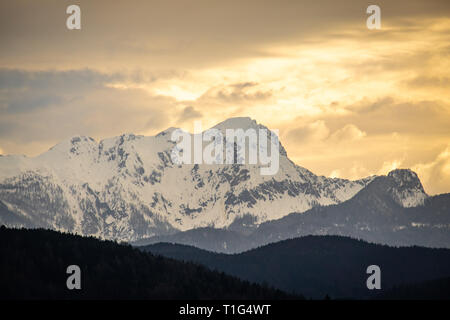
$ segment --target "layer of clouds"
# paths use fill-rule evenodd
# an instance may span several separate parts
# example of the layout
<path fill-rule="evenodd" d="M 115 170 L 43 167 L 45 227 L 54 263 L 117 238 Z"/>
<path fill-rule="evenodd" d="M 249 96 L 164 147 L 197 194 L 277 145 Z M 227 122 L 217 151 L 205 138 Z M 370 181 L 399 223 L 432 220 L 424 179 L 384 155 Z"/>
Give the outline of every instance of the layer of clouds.
<path fill-rule="evenodd" d="M 326 33 L 328 38 L 348 37 L 349 33 L 343 30 L 367 31 L 365 24 L 367 1 L 345 0 L 341 1 L 325 0 L 311 2 L 307 0 L 231 1 L 213 1 L 203 0 L 187 2 L 160 0 L 137 0 L 112 2 L 107 0 L 89 1 L 77 1 L 82 11 L 82 29 L 78 31 L 68 31 L 65 26 L 67 2 L 58 0 L 36 1 L 32 0 L 0 1 L 0 36 L 4 50 L 0 50 L 0 62 L 15 63 L 14 66 L 65 67 L 80 68 L 86 65 L 86 59 L 98 66 L 122 66 L 125 58 L 130 66 L 178 66 L 196 68 L 236 59 L 266 55 L 266 46 L 278 43 L 324 41 L 317 36 Z M 445 0 L 401 0 L 395 1 L 381 0 L 376 3 L 382 8 L 383 26 L 395 21 L 402 24 L 403 28 L 411 31 L 411 19 L 421 19 L 429 17 L 446 17 L 450 9 L 450 3 Z M 387 35 L 378 33 L 379 38 Z M 33 59 L 28 58 L 32 51 Z"/>
<path fill-rule="evenodd" d="M 330 139 L 335 142 L 338 143 L 342 141 L 352 141 L 359 140 L 365 137 L 366 133 L 353 124 L 348 124 L 336 131 L 331 135 Z"/>
<path fill-rule="evenodd" d="M 450 144 L 444 149 L 442 150 L 434 160 L 427 163 L 421 163 L 414 166 L 413 168 L 418 174 L 424 178 L 423 183 L 429 186 L 427 191 L 432 194 L 443 192 L 444 190 L 448 192 L 448 181 L 450 181 Z"/>
<path fill-rule="evenodd" d="M 349 106 L 333 103 L 330 108 L 340 108 L 346 111 L 341 113 L 323 112 L 316 115 L 298 117 L 291 122 L 283 132 L 281 138 L 291 158 L 296 162 L 317 173 L 337 177 L 356 179 L 375 174 L 385 174 L 396 168 L 411 168 L 417 171 L 428 194 L 448 192 L 450 179 L 450 158 L 448 154 L 448 144 L 450 140 L 450 105 L 442 101 L 422 101 L 416 102 L 402 101 L 392 97 L 383 97 L 375 100 L 363 100 Z"/>
<path fill-rule="evenodd" d="M 316 120 L 316 121 L 302 125 L 290 131 L 288 135 L 290 139 L 294 140 L 298 144 L 306 143 L 307 144 L 311 143 L 315 143 L 319 141 L 324 141 L 329 135 L 330 131 L 323 120 Z"/>
<path fill-rule="evenodd" d="M 53 71 L 29 72 L 22 70 L 9 70 L 1 69 L 0 74 L 0 145 L 7 147 L 8 153 L 18 153 L 35 154 L 45 150 L 29 149 L 36 142 L 51 144 L 76 134 L 83 134 L 92 136 L 96 138 L 102 138 L 128 132 L 156 132 L 165 128 L 169 123 L 169 115 L 171 111 L 176 109 L 176 105 L 171 97 L 153 96 L 140 89 L 121 89 L 109 86 L 111 82 L 122 80 L 127 77 L 123 75 L 109 75 L 89 70 Z"/>
<path fill-rule="evenodd" d="M 58 71 L 29 71 L 14 69 L 0 69 L 0 114 L 4 115 L 7 114 L 22 113 L 45 108 L 51 106 L 62 105 L 78 99 L 82 99 L 86 92 L 91 92 L 103 88 L 106 83 L 120 79 L 120 75 L 108 75 L 92 71 L 88 69 L 82 70 Z"/>
<path fill-rule="evenodd" d="M 441 87 L 447 89 L 445 90 L 450 90 L 450 77 L 441 77 L 419 76 L 406 82 L 408 85 L 413 88 L 436 87 Z"/>
<path fill-rule="evenodd" d="M 199 98 L 199 102 L 218 101 L 230 104 L 237 104 L 244 103 L 249 104 L 253 103 L 267 100 L 271 98 L 273 94 L 271 90 L 260 89 L 258 83 L 254 82 L 243 82 L 241 83 L 233 83 L 228 85 L 224 85 L 213 87 L 209 89 Z"/>

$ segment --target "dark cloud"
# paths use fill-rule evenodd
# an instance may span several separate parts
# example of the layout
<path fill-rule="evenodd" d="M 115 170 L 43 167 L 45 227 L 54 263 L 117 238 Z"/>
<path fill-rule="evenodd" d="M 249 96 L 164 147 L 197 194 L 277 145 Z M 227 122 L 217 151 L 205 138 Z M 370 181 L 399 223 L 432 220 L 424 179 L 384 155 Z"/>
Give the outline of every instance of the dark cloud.
<path fill-rule="evenodd" d="M 25 112 L 28 110 L 39 109 L 60 104 L 68 103 L 77 100 L 81 100 L 88 94 L 97 90 L 103 90 L 112 84 L 119 82 L 144 83 L 148 84 L 156 81 L 160 79 L 166 79 L 178 75 L 174 72 L 170 71 L 163 71 L 159 73 L 146 73 L 139 71 L 124 73 L 113 73 L 109 74 L 90 69 L 68 70 L 57 71 L 55 70 L 33 71 L 16 69 L 0 68 L 0 114 L 5 113 L 14 113 Z"/>
<path fill-rule="evenodd" d="M 348 108 L 351 110 L 356 112 L 360 114 L 363 113 L 369 113 L 374 112 L 380 109 L 392 106 L 394 103 L 394 99 L 391 97 L 385 97 L 379 99 L 375 101 L 369 101 L 365 100 L 358 103 Z"/>
<path fill-rule="evenodd" d="M 387 134 L 395 132 L 406 134 L 420 135 L 424 136 L 431 135 L 450 135 L 450 105 L 442 101 L 436 100 L 409 101 L 401 100 L 388 96 L 373 100 L 365 99 L 345 108 L 346 114 L 325 113 L 321 114 L 320 119 L 326 121 L 328 127 L 333 131 L 338 129 L 349 123 L 353 124 L 369 135 L 378 135 Z M 304 122 L 307 121 L 316 121 L 313 117 L 312 119 L 298 119 Z"/>
<path fill-rule="evenodd" d="M 200 118 L 202 117 L 202 113 L 198 111 L 193 107 L 192 106 L 188 106 L 184 108 L 179 117 L 178 122 L 179 123 L 183 122 L 187 120 L 193 119 Z"/>
<path fill-rule="evenodd" d="M 104 87 L 109 82 L 116 81 L 124 77 L 118 74 L 109 75 L 86 69 L 82 70 L 58 71 L 31 71 L 12 69 L 0 69 L 0 90 L 1 96 L 0 101 L 2 108 L 0 108 L 0 114 L 9 113 L 19 113 L 48 107 L 69 102 L 80 98 L 88 92 Z"/>
<path fill-rule="evenodd" d="M 293 141 L 298 144 L 304 144 L 313 143 L 324 140 L 329 137 L 330 131 L 326 124 L 323 120 L 315 120 L 317 121 L 312 121 L 308 123 L 299 126 L 287 132 L 287 138 Z"/>
<path fill-rule="evenodd" d="M 430 87 L 439 88 L 446 88 L 450 90 L 450 77 L 438 77 L 422 76 L 418 76 L 406 82 L 406 83 L 409 87 L 416 88 L 426 88 Z"/>
<path fill-rule="evenodd" d="M 65 26 L 67 3 L 59 0 L 38 1 L 30 0 L 0 1 L 0 36 L 2 40 L 1 60 L 13 63 L 28 63 L 78 67 L 119 63 L 140 66 L 201 66 L 231 59 L 265 55 L 264 48 L 274 43 L 317 41 L 317 36 L 329 32 L 328 37 L 337 37 L 340 29 L 344 26 L 363 31 L 366 37 L 382 36 L 382 32 L 368 34 L 365 25 L 367 1 L 344 0 L 340 1 L 330 0 L 311 1 L 307 0 L 227 1 L 216 1 L 200 0 L 187 3 L 182 1 L 144 0 L 116 1 L 78 1 L 82 11 L 82 29 L 78 31 L 68 31 Z M 383 22 L 400 21 L 430 17 L 447 17 L 450 9 L 450 2 L 446 0 L 378 0 L 377 4 L 381 7 Z M 413 28 L 404 22 L 405 27 Z M 33 60 L 28 58 L 32 52 Z"/>
<path fill-rule="evenodd" d="M 16 146 L 11 150 L 4 150 L 10 153 L 20 152 L 29 153 L 34 151 L 21 149 L 21 144 L 34 142 L 39 143 L 50 142 L 55 143 L 74 134 L 82 134 L 99 138 L 117 135 L 126 132 L 133 132 L 137 133 L 143 130 L 157 130 L 164 129 L 169 123 L 168 113 L 175 109 L 176 105 L 173 99 L 161 96 L 153 96 L 141 89 L 118 89 L 108 86 L 108 83 L 128 78 L 121 74 L 110 75 L 90 70 L 50 71 L 39 71 L 9 70 L 1 69 L 0 74 L 0 143 Z"/>
<path fill-rule="evenodd" d="M 261 101 L 266 100 L 272 97 L 273 93 L 269 90 L 257 90 L 258 83 L 252 82 L 244 82 L 240 83 L 235 83 L 230 85 L 218 86 L 212 88 L 207 91 L 199 100 L 208 100 L 212 99 L 228 103 L 237 103 L 248 102 Z"/>
<path fill-rule="evenodd" d="M 69 89 L 74 91 L 78 90 L 82 90 L 96 86 L 103 86 L 105 83 L 124 79 L 124 75 L 118 74 L 107 74 L 88 69 L 61 71 L 54 71 L 50 70 L 42 71 L 33 71 L 2 68 L 0 71 L 0 89 L 42 89 L 53 88 L 54 90 Z"/>
<path fill-rule="evenodd" d="M 240 83 L 233 84 L 229 87 L 237 88 L 235 89 L 241 90 L 245 88 L 253 87 L 259 85 L 255 82 L 244 82 Z"/>
<path fill-rule="evenodd" d="M 33 96 L 24 95 L 23 93 L 20 95 L 14 95 L 7 92 L 0 100 L 5 108 L 0 112 L 0 114 L 6 112 L 11 113 L 18 113 L 30 111 L 30 110 L 44 108 L 50 106 L 61 104 L 66 100 L 63 97 L 55 95 L 49 94 L 43 94 L 37 93 Z"/>

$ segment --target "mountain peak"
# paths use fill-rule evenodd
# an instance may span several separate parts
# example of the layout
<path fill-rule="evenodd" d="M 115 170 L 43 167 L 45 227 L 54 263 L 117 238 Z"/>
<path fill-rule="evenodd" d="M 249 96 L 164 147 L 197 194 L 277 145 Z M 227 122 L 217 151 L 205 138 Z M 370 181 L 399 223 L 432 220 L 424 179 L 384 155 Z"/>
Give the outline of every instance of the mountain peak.
<path fill-rule="evenodd" d="M 415 186 L 422 186 L 420 180 L 415 172 L 409 169 L 395 169 L 391 171 L 390 171 L 387 176 L 392 178 L 401 186 L 410 186 L 408 187 Z"/>
<path fill-rule="evenodd" d="M 417 206 L 423 204 L 425 199 L 428 197 L 424 190 L 420 180 L 417 174 L 413 171 L 409 169 L 396 169 L 389 172 L 387 176 L 394 181 L 394 186 L 392 190 L 395 200 L 404 207 L 412 207 Z"/>
<path fill-rule="evenodd" d="M 156 137 L 160 137 L 167 136 L 170 138 L 170 137 L 172 133 L 173 132 L 178 129 L 180 128 L 174 127 L 170 127 L 160 132 L 156 135 Z"/>
<path fill-rule="evenodd" d="M 93 147 L 97 145 L 97 142 L 91 137 L 86 136 L 82 135 L 75 135 L 59 143 L 50 148 L 49 151 L 57 151 L 65 153 L 68 152 L 77 154 L 81 152 L 89 150 Z"/>
<path fill-rule="evenodd" d="M 221 130 L 226 129 L 247 129 L 252 128 L 257 129 L 261 126 L 255 121 L 257 120 L 252 119 L 249 117 L 233 117 L 221 122 L 213 127 L 213 128 Z"/>

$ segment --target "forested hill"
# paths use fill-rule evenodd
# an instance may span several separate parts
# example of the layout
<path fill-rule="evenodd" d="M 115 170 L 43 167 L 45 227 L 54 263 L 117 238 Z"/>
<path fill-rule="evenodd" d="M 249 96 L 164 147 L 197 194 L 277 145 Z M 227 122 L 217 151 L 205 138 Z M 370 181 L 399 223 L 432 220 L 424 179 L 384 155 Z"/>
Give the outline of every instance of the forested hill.
<path fill-rule="evenodd" d="M 191 263 L 185 263 L 143 252 L 128 245 L 123 245 L 110 241 L 105 241 L 52 231 L 42 230 L 9 229 L 2 226 L 0 230 L 0 299 L 276 299 L 297 298 L 277 290 L 246 282 L 222 273 L 211 271 L 204 267 Z M 65 272 L 69 265 L 78 265 L 81 270 L 81 290 L 68 290 L 66 284 L 67 279 L 70 275 Z"/>
<path fill-rule="evenodd" d="M 396 286 L 393 288 L 381 294 L 374 297 L 379 300 L 397 300 L 401 299 L 406 300 L 450 300 L 450 276 L 445 278 L 437 279 L 413 284 Z"/>
<path fill-rule="evenodd" d="M 385 291 L 395 286 L 408 285 L 441 278 L 450 277 L 450 250 L 419 247 L 392 247 L 384 245 L 373 244 L 363 241 L 341 236 L 307 236 L 274 243 L 238 254 L 219 254 L 188 246 L 163 243 L 142 247 L 142 249 L 157 254 L 181 260 L 198 262 L 209 267 L 246 280 L 262 283 L 267 283 L 287 292 L 300 292 L 307 297 L 320 299 L 328 295 L 332 298 L 352 298 L 363 299 L 370 298 L 375 294 L 381 294 Z M 367 290 L 366 281 L 369 275 L 365 272 L 370 265 L 378 265 L 381 270 L 381 290 Z"/>

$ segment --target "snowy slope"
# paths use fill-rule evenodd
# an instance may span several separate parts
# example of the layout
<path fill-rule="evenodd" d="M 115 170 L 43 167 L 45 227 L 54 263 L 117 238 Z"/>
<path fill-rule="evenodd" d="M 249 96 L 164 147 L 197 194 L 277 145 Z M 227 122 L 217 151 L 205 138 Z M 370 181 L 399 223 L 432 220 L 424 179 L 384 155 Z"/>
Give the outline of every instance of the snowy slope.
<path fill-rule="evenodd" d="M 132 241 L 152 236 L 204 227 L 224 228 L 232 224 L 235 219 L 251 216 L 257 224 L 281 218 L 292 212 L 303 212 L 313 207 L 340 203 L 349 199 L 368 184 L 374 177 L 353 181 L 342 179 L 332 179 L 316 175 L 289 160 L 284 148 L 280 145 L 280 163 L 278 173 L 273 176 L 260 174 L 260 165 L 206 165 L 178 165 L 173 163 L 170 156 L 175 143 L 171 141 L 171 133 L 176 128 L 171 128 L 151 137 L 127 134 L 97 142 L 88 137 L 77 136 L 62 142 L 35 158 L 20 156 L 0 156 L 0 200 L 3 204 L 0 214 L 0 222 L 9 225 L 52 228 L 117 240 Z M 399 188 L 395 190 L 399 202 L 406 206 L 420 205 L 426 197 L 425 192 L 416 185 L 408 186 L 407 176 L 398 176 Z M 229 128 L 266 128 L 250 118 L 231 118 L 214 127 L 222 132 Z"/>

